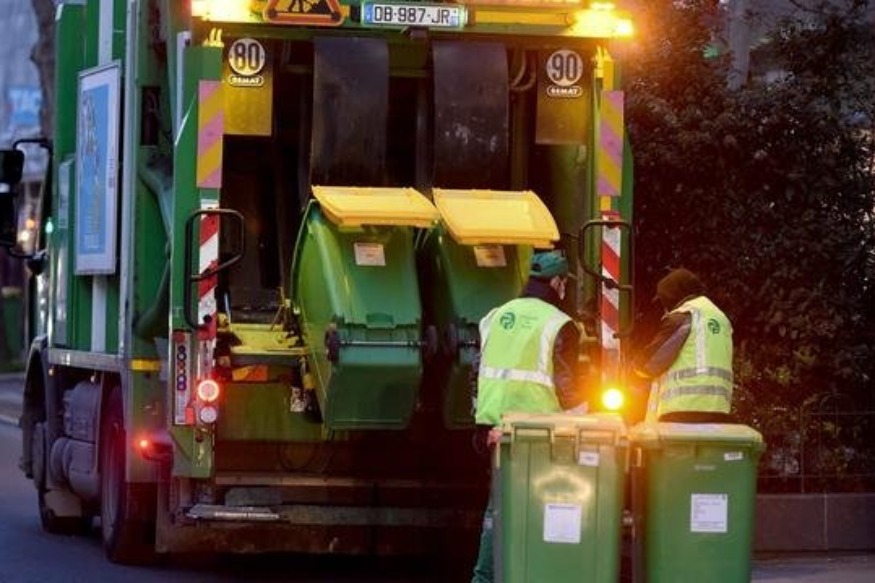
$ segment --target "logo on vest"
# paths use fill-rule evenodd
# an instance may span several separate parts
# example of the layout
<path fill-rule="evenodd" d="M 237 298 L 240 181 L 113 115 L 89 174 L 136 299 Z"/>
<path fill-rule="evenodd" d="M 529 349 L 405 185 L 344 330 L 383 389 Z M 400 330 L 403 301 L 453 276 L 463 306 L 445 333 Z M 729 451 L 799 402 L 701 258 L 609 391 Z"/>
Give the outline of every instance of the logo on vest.
<path fill-rule="evenodd" d="M 707 320 L 707 327 L 709 331 L 713 334 L 719 334 L 721 330 L 721 327 L 718 321 L 712 318 Z"/>
<path fill-rule="evenodd" d="M 509 330 L 513 328 L 516 322 L 516 315 L 512 312 L 505 312 L 500 316 L 499 323 L 502 328 Z"/>

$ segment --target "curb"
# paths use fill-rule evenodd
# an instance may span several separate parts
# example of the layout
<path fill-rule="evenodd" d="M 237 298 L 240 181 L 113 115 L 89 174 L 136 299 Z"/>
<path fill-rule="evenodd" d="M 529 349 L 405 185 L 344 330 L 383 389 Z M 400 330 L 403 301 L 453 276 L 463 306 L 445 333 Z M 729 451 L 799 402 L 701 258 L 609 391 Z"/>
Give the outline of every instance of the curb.
<path fill-rule="evenodd" d="M 19 418 L 8 415 L 4 413 L 0 413 L 0 424 L 13 426 L 18 428 L 19 424 Z"/>

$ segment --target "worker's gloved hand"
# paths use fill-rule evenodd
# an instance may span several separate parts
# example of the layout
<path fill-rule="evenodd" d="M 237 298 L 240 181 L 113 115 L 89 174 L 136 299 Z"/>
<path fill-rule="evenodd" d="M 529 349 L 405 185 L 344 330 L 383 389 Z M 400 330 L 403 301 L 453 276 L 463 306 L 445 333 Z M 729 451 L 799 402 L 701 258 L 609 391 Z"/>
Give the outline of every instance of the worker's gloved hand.
<path fill-rule="evenodd" d="M 572 415 L 583 415 L 587 414 L 589 409 L 588 402 L 584 401 L 578 405 L 569 409 L 564 410 L 564 413 Z"/>
<path fill-rule="evenodd" d="M 487 444 L 490 448 L 495 446 L 499 444 L 503 433 L 500 428 L 495 427 L 490 430 L 487 439 Z"/>

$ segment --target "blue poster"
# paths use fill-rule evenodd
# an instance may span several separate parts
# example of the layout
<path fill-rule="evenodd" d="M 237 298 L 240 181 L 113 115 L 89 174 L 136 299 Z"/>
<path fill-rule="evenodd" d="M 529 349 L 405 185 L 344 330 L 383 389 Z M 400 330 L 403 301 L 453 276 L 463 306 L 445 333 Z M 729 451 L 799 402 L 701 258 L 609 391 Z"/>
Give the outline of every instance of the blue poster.
<path fill-rule="evenodd" d="M 118 139 L 119 99 L 119 83 L 118 66 L 114 66 L 84 73 L 80 79 L 77 133 L 77 162 L 75 204 L 76 252 L 76 273 L 112 273 L 115 269 L 115 258 Z"/>

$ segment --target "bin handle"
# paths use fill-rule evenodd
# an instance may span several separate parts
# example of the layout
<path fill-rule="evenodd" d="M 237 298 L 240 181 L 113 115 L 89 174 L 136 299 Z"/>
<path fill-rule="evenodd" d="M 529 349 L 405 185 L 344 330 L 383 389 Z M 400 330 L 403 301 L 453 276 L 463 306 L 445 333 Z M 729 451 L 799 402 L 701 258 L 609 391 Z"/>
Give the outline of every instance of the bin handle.
<path fill-rule="evenodd" d="M 581 448 L 581 443 L 585 441 L 616 446 L 620 443 L 620 433 L 615 431 L 603 431 L 581 428 L 575 434 L 566 436 L 573 441 L 573 448 L 574 460 L 578 459 Z M 557 437 L 554 426 L 547 424 L 528 424 L 523 426 L 513 426 L 510 435 L 510 456 L 514 455 L 516 441 L 518 434 L 545 434 L 549 440 L 551 461 L 555 460 L 554 450 Z"/>
<path fill-rule="evenodd" d="M 595 441 L 601 443 L 606 443 L 612 445 L 617 445 L 620 440 L 620 434 L 615 431 L 602 431 L 586 429 L 580 429 L 577 433 L 577 442 L 580 443 L 585 436 L 590 441 Z"/>
<path fill-rule="evenodd" d="M 553 459 L 553 447 L 555 440 L 555 434 L 553 426 L 545 424 L 543 425 L 532 424 L 534 425 L 517 426 L 513 426 L 510 437 L 510 454 L 512 458 L 514 454 L 515 444 L 518 433 L 534 434 L 543 433 L 547 435 L 550 444 L 551 460 Z"/>
<path fill-rule="evenodd" d="M 575 436 L 574 451 L 574 459 L 579 461 L 583 442 L 585 437 L 587 443 L 601 445 L 605 444 L 614 446 L 615 448 L 619 445 L 620 439 L 619 433 L 615 431 L 602 431 L 586 429 L 579 429 Z"/>

